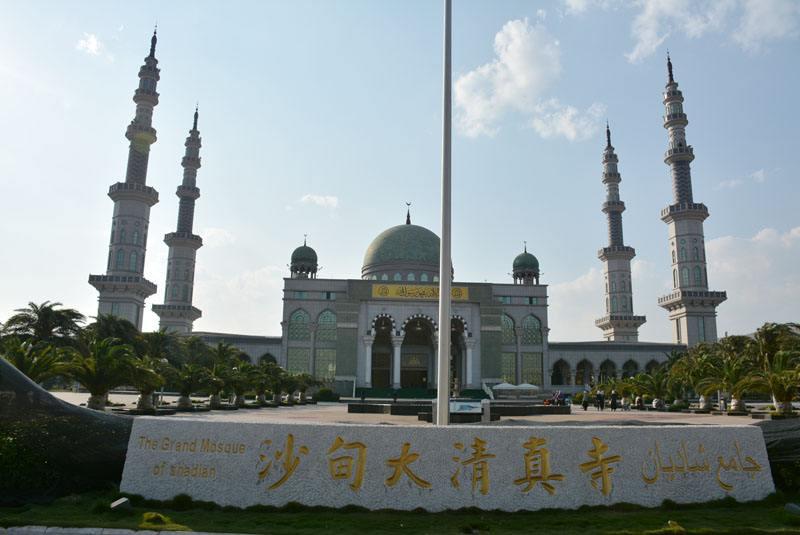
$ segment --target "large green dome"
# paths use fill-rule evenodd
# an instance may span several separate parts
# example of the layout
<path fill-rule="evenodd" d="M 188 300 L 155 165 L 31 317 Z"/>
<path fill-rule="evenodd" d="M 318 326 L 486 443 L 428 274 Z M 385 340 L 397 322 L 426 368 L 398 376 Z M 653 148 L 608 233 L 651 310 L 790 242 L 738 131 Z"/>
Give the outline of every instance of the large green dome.
<path fill-rule="evenodd" d="M 440 241 L 438 236 L 431 231 L 421 226 L 410 224 L 404 224 L 389 228 L 377 236 L 367 248 L 364 258 L 362 273 L 366 275 L 376 271 L 390 271 L 394 269 L 415 268 L 426 268 L 435 272 L 438 271 Z"/>

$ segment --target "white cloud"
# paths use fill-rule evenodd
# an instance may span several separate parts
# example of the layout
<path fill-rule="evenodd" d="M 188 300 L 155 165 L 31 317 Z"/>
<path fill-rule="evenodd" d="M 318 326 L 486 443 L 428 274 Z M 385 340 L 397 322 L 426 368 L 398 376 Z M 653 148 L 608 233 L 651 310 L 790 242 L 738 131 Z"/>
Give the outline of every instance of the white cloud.
<path fill-rule="evenodd" d="M 575 107 L 568 105 L 563 105 L 556 99 L 551 99 L 537 106 L 538 115 L 533 118 L 532 125 L 536 132 L 545 139 L 558 136 L 562 136 L 571 141 L 588 139 L 594 136 L 600 127 L 602 118 L 606 111 L 606 106 L 599 103 L 592 104 L 585 112 L 581 112 Z"/>
<path fill-rule="evenodd" d="M 716 190 L 723 189 L 732 189 L 737 187 L 743 184 L 745 182 L 741 179 L 729 179 L 731 180 L 726 180 L 719 182 L 715 188 Z"/>
<path fill-rule="evenodd" d="M 593 266 L 585 273 L 573 280 L 550 285 L 549 290 L 549 299 L 548 322 L 551 329 L 551 341 L 599 340 L 602 335 L 601 330 L 594 326 L 594 321 L 603 315 L 603 288 L 602 271 Z"/>
<path fill-rule="evenodd" d="M 339 201 L 338 197 L 326 195 L 307 194 L 300 198 L 300 202 L 304 204 L 311 204 L 322 207 L 333 209 L 337 208 Z"/>
<path fill-rule="evenodd" d="M 561 75 L 560 48 L 559 43 L 540 22 L 532 26 L 527 19 L 509 20 L 495 36 L 494 41 L 495 59 L 458 77 L 454 87 L 457 129 L 466 137 L 493 136 L 498 130 L 498 124 L 505 115 L 515 112 L 528 116 L 528 122 L 541 137 L 548 138 L 562 136 L 571 141 L 586 139 L 596 131 L 598 114 L 602 115 L 606 109 L 603 105 L 595 103 L 583 113 L 573 106 L 562 104 L 555 98 L 544 99 L 547 93 L 557 81 Z M 538 20 L 544 20 L 546 13 L 537 13 Z"/>
<path fill-rule="evenodd" d="M 91 56 L 103 56 L 110 61 L 114 61 L 114 56 L 107 52 L 105 44 L 98 38 L 96 34 L 83 32 L 83 38 L 78 40 L 76 44 L 76 49 L 82 51 Z"/>
<path fill-rule="evenodd" d="M 84 37 L 77 42 L 76 49 L 83 51 L 90 55 L 99 56 L 104 48 L 104 45 L 95 34 L 83 33 Z"/>
<path fill-rule="evenodd" d="M 223 228 L 207 227 L 202 230 L 200 234 L 203 238 L 204 244 L 211 248 L 219 247 L 235 243 L 237 238 L 229 231 Z"/>
<path fill-rule="evenodd" d="M 726 332 L 741 334 L 752 332 L 766 321 L 786 322 L 800 319 L 797 304 L 800 300 L 800 280 L 797 276 L 797 267 L 800 263 L 800 225 L 785 232 L 770 228 L 763 229 L 751 238 L 725 236 L 708 241 L 706 245 L 710 288 L 727 290 L 728 298 L 718 309 L 719 334 Z"/>
<path fill-rule="evenodd" d="M 754 182 L 759 183 L 763 183 L 766 179 L 766 173 L 764 169 L 760 169 L 750 174 L 752 175 L 749 176 L 753 179 Z"/>
<path fill-rule="evenodd" d="M 759 169 L 750 174 L 745 178 L 737 178 L 726 180 L 719 182 L 715 188 L 716 190 L 725 189 L 734 189 L 746 183 L 746 179 L 748 179 L 757 184 L 761 184 L 765 182 L 767 178 L 767 172 L 763 169 Z"/>
<path fill-rule="evenodd" d="M 561 70 L 559 43 L 540 23 L 532 27 L 527 19 L 507 22 L 494 38 L 495 59 L 457 78 L 454 86 L 457 126 L 462 133 L 470 137 L 481 135 L 493 135 L 497 129 L 496 123 L 508 111 L 532 112 L 540 96 L 559 78 Z"/>
<path fill-rule="evenodd" d="M 759 51 L 765 42 L 797 37 L 800 27 L 800 3 L 795 0 L 745 0 L 743 4 L 743 13 L 739 25 L 733 35 L 733 40 L 739 44 L 743 49 L 753 52 Z"/>

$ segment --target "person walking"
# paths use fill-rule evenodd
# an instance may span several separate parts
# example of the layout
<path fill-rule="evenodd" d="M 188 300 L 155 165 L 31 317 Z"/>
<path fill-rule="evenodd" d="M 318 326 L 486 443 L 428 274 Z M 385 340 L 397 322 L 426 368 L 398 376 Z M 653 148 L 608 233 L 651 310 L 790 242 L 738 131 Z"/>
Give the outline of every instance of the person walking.
<path fill-rule="evenodd" d="M 615 389 L 612 389 L 610 397 L 610 403 L 611 411 L 613 412 L 617 411 L 619 398 L 617 393 Z"/>
<path fill-rule="evenodd" d="M 582 407 L 584 411 L 587 411 L 589 404 L 590 392 L 588 391 L 584 391 L 582 399 Z"/>

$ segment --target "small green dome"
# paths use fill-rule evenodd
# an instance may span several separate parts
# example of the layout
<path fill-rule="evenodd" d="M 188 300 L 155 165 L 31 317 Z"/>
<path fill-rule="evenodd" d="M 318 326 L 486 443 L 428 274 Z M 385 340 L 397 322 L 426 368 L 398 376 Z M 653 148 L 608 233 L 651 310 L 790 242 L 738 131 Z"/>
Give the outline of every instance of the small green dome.
<path fill-rule="evenodd" d="M 362 270 L 365 274 L 372 271 L 390 269 L 395 266 L 413 265 L 429 267 L 434 270 L 438 269 L 440 241 L 438 236 L 431 231 L 421 226 L 410 224 L 404 224 L 392 227 L 384 231 L 376 237 L 368 247 L 364 257 Z"/>
<path fill-rule="evenodd" d="M 301 263 L 305 263 L 316 264 L 318 260 L 317 255 L 314 249 L 304 244 L 294 250 L 291 256 L 291 263 L 294 264 Z"/>
<path fill-rule="evenodd" d="M 539 272 L 539 263 L 536 257 L 526 251 L 524 251 L 515 258 L 513 262 L 513 272 L 524 271 L 528 271 Z"/>

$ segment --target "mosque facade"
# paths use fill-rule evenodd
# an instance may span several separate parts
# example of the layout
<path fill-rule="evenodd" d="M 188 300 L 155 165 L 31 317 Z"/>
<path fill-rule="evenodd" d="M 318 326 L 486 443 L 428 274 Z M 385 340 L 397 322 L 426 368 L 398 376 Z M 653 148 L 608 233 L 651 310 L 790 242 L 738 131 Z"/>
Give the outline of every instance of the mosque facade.
<path fill-rule="evenodd" d="M 451 318 L 438 319 L 439 237 L 429 229 L 413 224 L 409 212 L 404 223 L 382 231 L 366 248 L 360 276 L 346 279 L 318 279 L 318 253 L 305 242 L 292 253 L 288 277 L 284 279 L 281 335 L 272 337 L 193 331 L 192 324 L 202 314 L 192 303 L 196 254 L 203 240 L 193 233 L 194 206 L 201 193 L 196 183 L 201 143 L 196 109 L 182 162 L 183 179 L 176 192 L 179 199 L 177 230 L 164 237 L 169 250 L 164 303 L 152 306 L 160 321 L 160 327 L 184 335 L 194 335 L 209 343 L 228 342 L 248 354 L 253 362 L 271 358 L 292 373 L 310 373 L 345 395 L 363 389 L 376 393 L 404 390 L 413 394 L 435 388 L 438 329 L 451 329 L 451 387 L 459 392 L 478 390 L 502 382 L 535 384 L 547 390 L 575 391 L 605 378 L 630 376 L 656 367 L 673 353 L 704 341 L 716 341 L 716 307 L 726 299 L 726 292 L 708 290 L 703 228 L 709 209 L 692 198 L 690 164 L 695 154 L 686 141 L 683 100 L 668 57 L 668 81 L 664 93 L 664 125 L 670 141 L 663 160 L 671 169 L 674 199 L 660 214 L 668 227 L 668 241 L 672 259 L 673 291 L 657 300 L 673 325 L 673 343 L 640 342 L 637 331 L 647 318 L 635 314 L 630 263 L 636 250 L 624 243 L 619 163 L 607 126 L 602 177 L 607 196 L 601 207 L 608 224 L 608 244 L 597 252 L 603 267 L 605 291 L 603 314 L 595 323 L 602 333 L 602 340 L 581 342 L 550 342 L 547 285 L 540 282 L 539 260 L 525 248 L 513 261 L 510 282 L 467 282 L 453 277 Z M 106 275 L 90 275 L 89 281 L 99 292 L 98 314 L 116 314 L 141 328 L 145 299 L 156 292 L 156 286 L 143 277 L 150 209 L 158 200 L 158 193 L 146 184 L 148 153 L 156 138 L 152 123 L 153 108 L 158 104 L 155 32 L 134 95 L 136 114 L 126 133 L 130 146 L 126 181 L 112 185 L 109 192 L 114 208 Z"/>

